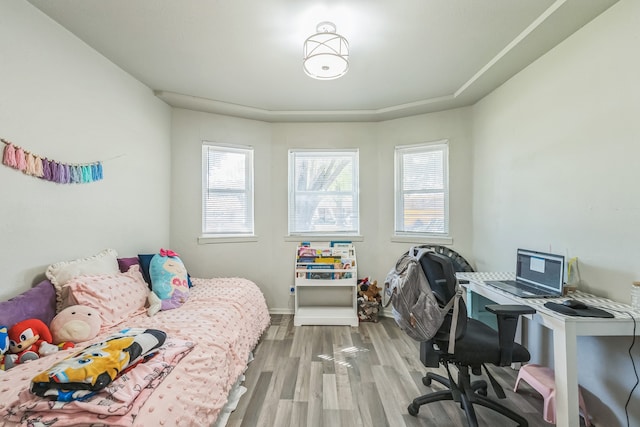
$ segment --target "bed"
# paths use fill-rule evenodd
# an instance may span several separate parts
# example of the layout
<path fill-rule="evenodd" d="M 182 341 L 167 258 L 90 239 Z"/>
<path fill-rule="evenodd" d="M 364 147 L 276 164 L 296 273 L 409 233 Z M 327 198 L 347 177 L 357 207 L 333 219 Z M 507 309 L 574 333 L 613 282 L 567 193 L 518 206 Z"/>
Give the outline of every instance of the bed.
<path fill-rule="evenodd" d="M 150 317 L 135 295 L 129 293 L 131 288 L 139 289 L 143 275 L 135 258 L 118 259 L 118 272 L 94 275 L 82 272 L 68 280 L 64 287 L 47 280 L 15 298 L 0 303 L 0 322 L 25 318 L 41 318 L 47 325 L 63 305 L 64 294 L 61 290 L 71 283 L 99 283 L 112 291 L 116 288 L 120 294 L 98 294 L 81 302 L 104 304 L 103 311 L 110 311 L 98 336 L 86 342 L 76 344 L 76 348 L 61 351 L 0 372 L 0 426 L 64 426 L 73 425 L 146 426 L 155 425 L 178 426 L 211 426 L 219 424 L 230 396 L 239 383 L 251 357 L 251 353 L 269 324 L 270 319 L 264 297 L 257 285 L 244 278 L 190 278 L 192 284 L 187 301 L 179 308 L 161 311 Z M 157 329 L 166 332 L 167 339 L 151 361 L 137 366 L 114 380 L 107 388 L 85 401 L 59 402 L 36 396 L 29 391 L 31 380 L 39 373 L 82 348 L 126 328 Z"/>

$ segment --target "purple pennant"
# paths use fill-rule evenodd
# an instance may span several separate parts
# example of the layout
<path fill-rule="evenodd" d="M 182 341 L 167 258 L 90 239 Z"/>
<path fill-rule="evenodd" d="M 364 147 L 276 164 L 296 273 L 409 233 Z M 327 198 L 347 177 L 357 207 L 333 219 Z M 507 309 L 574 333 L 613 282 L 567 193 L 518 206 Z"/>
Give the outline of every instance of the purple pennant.
<path fill-rule="evenodd" d="M 54 182 L 58 182 L 59 176 L 58 166 L 59 166 L 57 162 L 53 161 L 50 162 L 51 172 L 51 181 Z"/>
<path fill-rule="evenodd" d="M 42 179 L 49 181 L 51 181 L 51 169 L 50 162 L 49 160 L 45 158 L 42 162 L 43 162 L 43 174 Z"/>
<path fill-rule="evenodd" d="M 58 183 L 65 183 L 64 171 L 64 167 L 65 165 L 61 163 L 58 163 L 57 165 L 57 169 L 58 173 L 56 181 Z"/>
<path fill-rule="evenodd" d="M 68 166 L 65 164 L 59 164 L 58 171 L 58 182 L 61 183 L 65 183 L 67 182 L 67 178 Z"/>

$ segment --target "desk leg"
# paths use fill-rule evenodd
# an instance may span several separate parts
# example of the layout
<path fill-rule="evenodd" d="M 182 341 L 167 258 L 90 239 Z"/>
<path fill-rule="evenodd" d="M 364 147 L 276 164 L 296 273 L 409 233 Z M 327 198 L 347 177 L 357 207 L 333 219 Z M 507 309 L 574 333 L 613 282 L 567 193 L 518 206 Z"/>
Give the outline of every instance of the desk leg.
<path fill-rule="evenodd" d="M 472 290 L 468 288 L 464 288 L 466 292 L 463 292 L 462 296 L 466 306 L 467 306 L 467 312 L 469 316 L 473 318 L 474 317 L 473 310 L 474 310 L 473 303 L 474 299 L 473 296 L 473 292 Z"/>
<path fill-rule="evenodd" d="M 553 330 L 554 344 L 554 358 L 556 390 L 556 423 L 557 427 L 574 427 L 580 425 L 579 416 L 578 393 L 577 356 L 577 339 L 575 325 L 570 322 L 565 322 L 565 328 L 557 328 Z"/>

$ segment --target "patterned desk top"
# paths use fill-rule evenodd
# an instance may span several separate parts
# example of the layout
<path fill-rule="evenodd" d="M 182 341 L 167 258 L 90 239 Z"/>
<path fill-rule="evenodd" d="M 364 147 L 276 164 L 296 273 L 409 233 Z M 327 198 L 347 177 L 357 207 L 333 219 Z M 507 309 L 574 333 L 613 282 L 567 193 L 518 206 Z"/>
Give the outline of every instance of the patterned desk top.
<path fill-rule="evenodd" d="M 634 310 L 630 305 L 625 304 L 578 290 L 562 297 L 554 298 L 532 298 L 522 299 L 529 305 L 533 306 L 537 309 L 549 301 L 559 303 L 569 298 L 578 300 L 590 306 L 606 310 L 614 314 L 615 318 L 624 319 L 628 319 L 632 316 L 637 319 L 640 319 L 640 310 Z M 459 279 L 465 279 L 471 282 L 483 282 L 493 280 L 515 280 L 515 274 L 506 272 L 475 272 L 471 273 L 463 272 L 456 274 Z M 496 288 L 492 288 L 491 290 L 511 297 L 511 294 Z"/>

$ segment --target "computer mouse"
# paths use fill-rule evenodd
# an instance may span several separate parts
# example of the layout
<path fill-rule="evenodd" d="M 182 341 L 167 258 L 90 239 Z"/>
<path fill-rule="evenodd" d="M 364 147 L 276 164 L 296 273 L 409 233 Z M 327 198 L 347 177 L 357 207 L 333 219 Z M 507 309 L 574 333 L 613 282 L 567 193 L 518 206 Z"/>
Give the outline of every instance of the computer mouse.
<path fill-rule="evenodd" d="M 568 299 L 562 302 L 563 305 L 574 309 L 583 309 L 587 308 L 587 305 L 580 301 L 579 301 L 572 299 Z"/>

